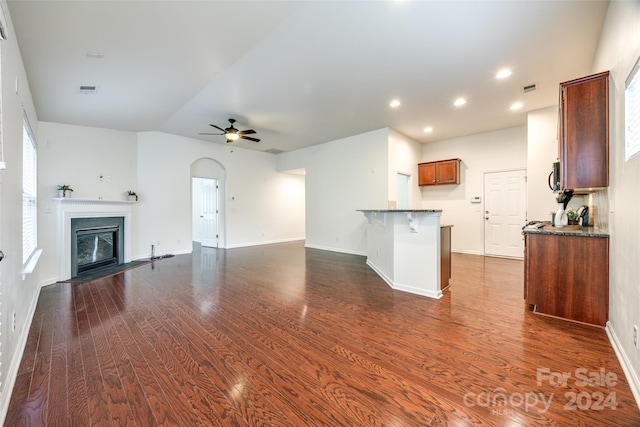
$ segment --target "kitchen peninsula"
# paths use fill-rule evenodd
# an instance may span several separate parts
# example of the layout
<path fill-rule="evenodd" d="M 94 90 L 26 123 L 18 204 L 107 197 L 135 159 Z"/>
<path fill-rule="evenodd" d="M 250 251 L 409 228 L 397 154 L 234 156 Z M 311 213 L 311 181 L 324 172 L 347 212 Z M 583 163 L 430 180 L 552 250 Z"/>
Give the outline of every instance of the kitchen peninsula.
<path fill-rule="evenodd" d="M 450 226 L 441 226 L 440 219 L 442 211 L 425 209 L 409 210 L 395 209 L 369 210 L 361 209 L 368 221 L 367 232 L 367 264 L 390 286 L 395 289 L 434 298 L 441 298 L 443 290 L 447 288 L 450 275 Z"/>

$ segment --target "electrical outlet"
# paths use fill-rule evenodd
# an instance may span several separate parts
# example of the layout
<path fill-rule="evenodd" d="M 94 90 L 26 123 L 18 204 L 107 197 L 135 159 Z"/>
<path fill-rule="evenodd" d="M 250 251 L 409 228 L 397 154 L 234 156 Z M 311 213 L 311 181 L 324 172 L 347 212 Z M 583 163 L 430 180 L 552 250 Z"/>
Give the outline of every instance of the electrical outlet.
<path fill-rule="evenodd" d="M 634 347 L 638 350 L 640 350 L 640 347 L 638 341 L 638 326 L 636 325 L 634 325 L 634 337 L 633 335 L 634 341 Z"/>
<path fill-rule="evenodd" d="M 12 317 L 12 331 L 15 331 L 16 329 L 16 312 L 13 312 Z"/>

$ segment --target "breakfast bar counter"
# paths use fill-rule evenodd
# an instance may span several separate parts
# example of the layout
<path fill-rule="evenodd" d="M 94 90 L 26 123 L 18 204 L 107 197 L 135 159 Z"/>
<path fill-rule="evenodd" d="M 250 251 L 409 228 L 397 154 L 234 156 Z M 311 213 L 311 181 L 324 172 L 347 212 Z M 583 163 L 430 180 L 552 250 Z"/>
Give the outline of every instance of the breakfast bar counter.
<path fill-rule="evenodd" d="M 448 284 L 448 276 L 442 281 L 442 258 L 442 236 L 449 236 L 449 227 L 444 234 L 440 223 L 441 211 L 425 209 L 415 210 L 389 209 L 361 209 L 368 221 L 367 230 L 367 264 L 390 286 L 395 289 L 434 298 L 442 298 L 442 292 Z M 446 252 L 451 246 L 445 241 Z M 445 275 L 449 275 L 448 270 Z"/>

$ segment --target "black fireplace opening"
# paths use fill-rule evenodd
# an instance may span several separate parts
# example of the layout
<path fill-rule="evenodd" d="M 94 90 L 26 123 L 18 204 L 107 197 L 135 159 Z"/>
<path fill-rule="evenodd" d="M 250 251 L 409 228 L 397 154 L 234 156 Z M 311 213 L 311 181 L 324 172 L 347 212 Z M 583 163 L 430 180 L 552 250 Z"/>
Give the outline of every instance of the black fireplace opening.
<path fill-rule="evenodd" d="M 87 272 L 124 263 L 124 217 L 96 217 L 92 218 L 72 218 L 71 223 L 71 276 L 74 277 Z"/>
<path fill-rule="evenodd" d="M 118 228 L 106 227 L 104 228 L 77 230 L 77 269 L 79 273 L 96 268 L 100 268 L 105 266 L 118 264 L 117 255 Z"/>

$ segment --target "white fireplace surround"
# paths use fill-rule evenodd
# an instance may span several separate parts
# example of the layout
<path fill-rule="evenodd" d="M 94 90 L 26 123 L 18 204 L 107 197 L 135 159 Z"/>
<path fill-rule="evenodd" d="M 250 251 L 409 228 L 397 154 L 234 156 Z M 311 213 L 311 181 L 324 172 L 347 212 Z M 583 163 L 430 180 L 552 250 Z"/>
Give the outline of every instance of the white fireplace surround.
<path fill-rule="evenodd" d="M 56 277 L 58 281 L 68 280 L 71 276 L 71 218 L 124 217 L 124 263 L 131 262 L 131 218 L 134 201 L 122 201 L 64 198 L 53 198 L 56 209 L 57 222 L 56 231 Z"/>

